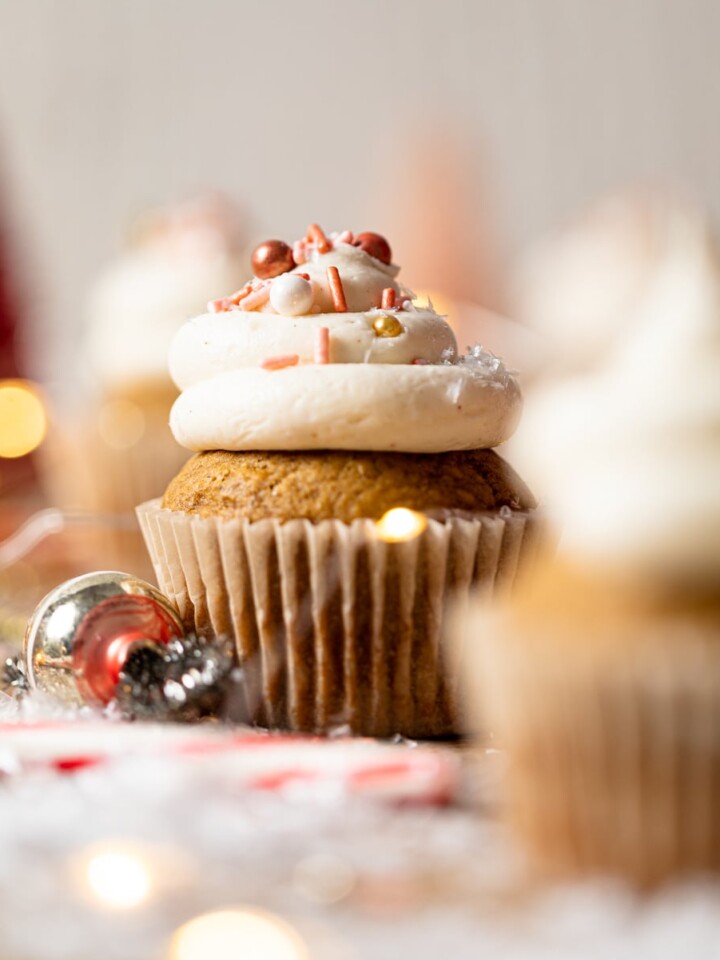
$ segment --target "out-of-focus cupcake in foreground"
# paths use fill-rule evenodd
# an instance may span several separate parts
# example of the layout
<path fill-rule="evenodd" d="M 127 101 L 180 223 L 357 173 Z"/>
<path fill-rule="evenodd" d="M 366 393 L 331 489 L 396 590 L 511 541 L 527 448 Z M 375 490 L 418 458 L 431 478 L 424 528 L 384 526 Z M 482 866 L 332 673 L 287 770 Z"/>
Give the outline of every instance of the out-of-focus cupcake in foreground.
<path fill-rule="evenodd" d="M 478 642 L 478 662 L 471 683 L 484 710 L 478 721 L 508 750 L 511 762 L 507 786 L 507 814 L 541 865 L 555 869 L 616 872 L 650 885 L 678 872 L 720 870 L 720 274 L 716 247 L 700 217 L 678 208 L 655 241 L 657 254 L 621 330 L 583 365 L 592 372 L 562 378 L 538 388 L 527 409 L 525 463 L 548 495 L 546 508 L 562 532 L 558 558 L 538 567 L 512 604 L 489 616 L 476 611 L 464 643 Z"/>
<path fill-rule="evenodd" d="M 612 192 L 596 200 L 582 213 L 531 246 L 511 274 L 510 312 L 525 333 L 517 341 L 522 349 L 508 352 L 521 366 L 527 406 L 531 413 L 547 387 L 602 369 L 641 316 L 642 306 L 682 236 L 698 230 L 698 213 L 677 195 L 656 189 L 647 188 Z M 536 477 L 533 472 L 539 463 L 532 452 L 537 442 L 537 428 L 526 416 L 508 446 L 509 455 L 520 464 L 541 502 L 554 491 L 543 486 L 542 468 Z"/>
<path fill-rule="evenodd" d="M 510 284 L 510 308 L 512 316 L 540 335 L 542 342 L 537 342 L 536 363 L 523 376 L 546 381 L 564 375 L 589 372 L 604 364 L 607 351 L 612 350 L 618 337 L 623 336 L 663 261 L 671 252 L 677 233 L 687 229 L 697 216 L 685 203 L 667 193 L 648 189 L 611 193 L 594 202 L 585 212 L 532 246 L 513 272 Z"/>
<path fill-rule="evenodd" d="M 73 390 L 75 401 L 82 397 L 82 411 L 57 409 L 45 455 L 45 481 L 51 501 L 62 506 L 87 509 L 104 513 L 131 513 L 138 502 L 160 493 L 186 457 L 167 429 L 168 416 L 178 392 L 167 373 L 167 354 L 172 337 L 184 320 L 200 311 L 216 289 L 235 285 L 242 270 L 240 214 L 228 201 L 212 196 L 181 203 L 148 214 L 136 225 L 131 242 L 121 256 L 107 266 L 90 293 L 85 336 L 79 347 L 80 369 Z"/>
<path fill-rule="evenodd" d="M 178 441 L 197 453 L 170 484 L 162 501 L 145 504 L 138 512 L 160 584 L 178 606 L 187 624 L 201 632 L 234 635 L 252 716 L 263 725 L 320 732 L 339 727 L 374 735 L 440 736 L 458 732 L 462 724 L 457 702 L 458 662 L 446 659 L 445 630 L 448 599 L 475 590 L 486 597 L 511 586 L 522 560 L 531 554 L 536 530 L 533 497 L 514 471 L 491 449 L 511 435 L 521 412 L 519 383 L 498 358 L 479 347 L 460 356 L 451 328 L 432 308 L 414 307 L 411 293 L 397 282 L 388 242 L 376 233 L 329 235 L 313 224 L 304 238 L 290 245 L 274 240 L 261 245 L 253 256 L 254 278 L 233 295 L 216 301 L 177 333 L 170 352 L 170 371 L 182 392 L 171 413 L 171 427 Z"/>

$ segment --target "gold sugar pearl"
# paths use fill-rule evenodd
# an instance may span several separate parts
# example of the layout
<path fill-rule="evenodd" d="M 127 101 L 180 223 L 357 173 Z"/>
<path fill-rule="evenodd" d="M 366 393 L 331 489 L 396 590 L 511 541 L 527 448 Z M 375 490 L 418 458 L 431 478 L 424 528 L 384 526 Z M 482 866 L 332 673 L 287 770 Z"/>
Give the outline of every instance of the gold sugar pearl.
<path fill-rule="evenodd" d="M 404 331 L 404 327 L 398 318 L 392 315 L 383 314 L 377 317 L 373 322 L 373 328 L 376 336 L 386 338 L 391 338 L 399 336 Z"/>

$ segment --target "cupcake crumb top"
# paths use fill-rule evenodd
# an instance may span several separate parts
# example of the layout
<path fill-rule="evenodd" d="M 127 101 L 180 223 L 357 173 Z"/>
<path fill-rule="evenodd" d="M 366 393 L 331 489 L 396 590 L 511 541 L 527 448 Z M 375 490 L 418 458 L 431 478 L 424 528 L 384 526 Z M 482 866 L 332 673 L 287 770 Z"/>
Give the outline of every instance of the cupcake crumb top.
<path fill-rule="evenodd" d="M 165 508 L 195 515 L 251 520 L 304 518 L 314 522 L 329 519 L 347 522 L 362 518 L 378 519 L 390 509 L 400 506 L 440 516 L 451 513 L 531 509 L 536 505 L 531 493 L 510 466 L 492 450 L 482 450 L 434 455 L 329 451 L 287 452 L 245 452 L 212 451 L 193 456 L 169 486 L 162 501 Z"/>

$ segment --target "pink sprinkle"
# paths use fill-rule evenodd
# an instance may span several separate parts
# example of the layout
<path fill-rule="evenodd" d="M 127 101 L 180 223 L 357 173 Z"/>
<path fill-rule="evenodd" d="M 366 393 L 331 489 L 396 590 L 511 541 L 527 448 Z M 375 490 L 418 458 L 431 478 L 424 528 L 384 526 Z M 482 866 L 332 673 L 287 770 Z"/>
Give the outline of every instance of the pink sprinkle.
<path fill-rule="evenodd" d="M 287 787 L 300 781 L 311 781 L 319 779 L 319 774 L 313 770 L 295 769 L 280 770 L 276 772 L 267 772 L 260 775 L 254 775 L 254 779 L 250 781 L 252 789 L 272 791 L 282 790 Z"/>
<path fill-rule="evenodd" d="M 382 296 L 381 305 L 382 309 L 388 310 L 393 309 L 396 305 L 396 293 L 394 288 L 385 288 L 382 292 Z"/>
<path fill-rule="evenodd" d="M 221 298 L 219 299 L 208 301 L 207 308 L 208 312 L 213 313 L 225 312 L 231 309 L 232 303 L 229 298 Z"/>
<path fill-rule="evenodd" d="M 426 360 L 421 358 L 416 358 L 411 361 L 412 365 L 429 365 L 429 361 Z"/>
<path fill-rule="evenodd" d="M 244 286 L 231 295 L 228 299 L 231 303 L 237 305 L 243 299 L 252 291 L 252 287 L 250 283 L 246 283 Z"/>
<path fill-rule="evenodd" d="M 306 255 L 305 243 L 300 240 L 293 242 L 293 258 L 298 266 L 299 265 L 305 263 L 307 258 Z"/>
<path fill-rule="evenodd" d="M 287 355 L 279 355 L 266 358 L 261 362 L 260 366 L 267 370 L 276 370 L 297 365 L 299 361 L 299 355 L 295 354 L 289 354 Z"/>
<path fill-rule="evenodd" d="M 254 290 L 247 296 L 242 299 L 239 304 L 241 310 L 250 311 L 255 309 L 261 306 L 268 301 L 270 293 L 270 284 Z"/>
<path fill-rule="evenodd" d="M 329 328 L 325 327 L 319 327 L 314 330 L 314 362 L 317 364 L 329 364 Z"/>
<path fill-rule="evenodd" d="M 346 243 L 351 244 L 353 240 L 353 233 L 349 230 L 345 230 L 340 233 L 335 237 L 334 242 L 335 244 L 342 243 Z"/>

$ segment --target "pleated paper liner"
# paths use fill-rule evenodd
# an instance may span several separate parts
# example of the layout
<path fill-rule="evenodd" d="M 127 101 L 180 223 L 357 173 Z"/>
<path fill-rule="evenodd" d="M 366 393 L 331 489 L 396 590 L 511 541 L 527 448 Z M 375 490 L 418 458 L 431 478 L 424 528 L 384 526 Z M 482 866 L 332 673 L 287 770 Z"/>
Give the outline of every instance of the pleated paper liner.
<path fill-rule="evenodd" d="M 106 523 L 99 523 L 92 548 L 95 566 L 121 569 L 145 577 L 152 578 L 152 568 L 139 530 L 134 521 L 134 509 L 137 504 L 161 493 L 169 481 L 187 459 L 187 452 L 175 442 L 167 427 L 167 415 L 159 417 L 146 410 L 143 435 L 129 446 L 112 447 L 99 435 L 96 421 L 90 419 L 56 425 L 42 449 L 41 478 L 49 503 L 68 509 L 78 509 L 109 518 Z M 118 517 L 122 520 L 113 524 L 112 517 Z"/>
<path fill-rule="evenodd" d="M 496 619 L 490 624 L 481 613 L 467 636 L 479 640 L 479 657 L 473 671 L 475 696 L 484 706 L 484 721 L 495 733 L 495 742 L 510 754 L 505 803 L 507 818 L 525 844 L 535 864 L 551 874 L 618 874 L 641 886 L 652 886 L 680 873 L 720 872 L 720 634 L 691 623 L 653 624 L 646 637 L 628 636 L 626 644 L 611 643 L 606 650 L 587 650 L 588 637 L 579 629 L 575 645 L 560 652 L 552 637 L 553 623 L 546 622 L 531 639 L 511 635 Z"/>
<path fill-rule="evenodd" d="M 328 732 L 341 726 L 364 735 L 430 737 L 458 733 L 462 724 L 458 706 L 458 676 L 463 667 L 463 652 L 446 644 L 446 627 L 450 601 L 463 605 L 472 591 L 485 598 L 510 589 L 521 566 L 531 557 L 537 544 L 539 525 L 533 514 L 479 515 L 469 519 L 430 520 L 422 535 L 401 544 L 380 541 L 373 521 L 258 521 L 207 519 L 161 509 L 159 501 L 150 501 L 136 511 L 161 588 L 178 607 L 187 627 L 203 634 L 232 634 L 236 642 L 251 719 L 260 725 L 297 731 Z"/>

